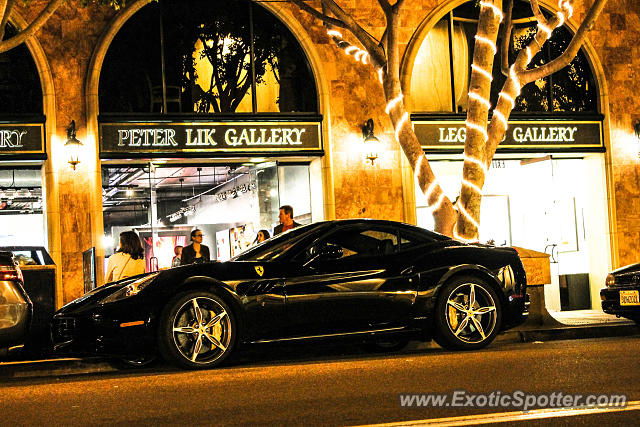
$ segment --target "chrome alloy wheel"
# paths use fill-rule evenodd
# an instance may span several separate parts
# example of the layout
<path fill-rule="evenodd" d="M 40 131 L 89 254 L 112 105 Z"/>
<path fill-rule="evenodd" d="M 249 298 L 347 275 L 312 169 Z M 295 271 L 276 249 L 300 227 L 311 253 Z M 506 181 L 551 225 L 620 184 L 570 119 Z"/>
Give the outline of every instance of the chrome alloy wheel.
<path fill-rule="evenodd" d="M 473 344 L 483 343 L 492 333 L 496 327 L 497 319 L 496 303 L 493 297 L 484 286 L 473 283 L 463 283 L 456 287 L 449 295 L 446 302 L 446 322 L 452 334 L 460 340 L 466 343 Z"/>
<path fill-rule="evenodd" d="M 194 364 L 210 364 L 223 355 L 227 350 L 231 341 L 232 324 L 229 315 L 223 306 L 213 299 L 203 296 L 191 298 L 184 302 L 176 312 L 172 324 L 173 341 L 176 348 L 183 357 Z"/>

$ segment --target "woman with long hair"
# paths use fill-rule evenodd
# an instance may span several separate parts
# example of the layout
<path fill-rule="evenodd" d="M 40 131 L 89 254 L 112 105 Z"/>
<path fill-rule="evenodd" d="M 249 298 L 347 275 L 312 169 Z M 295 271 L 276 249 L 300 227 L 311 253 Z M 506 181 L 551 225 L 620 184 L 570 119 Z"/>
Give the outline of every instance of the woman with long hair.
<path fill-rule="evenodd" d="M 106 283 L 117 281 L 129 277 L 144 273 L 145 269 L 144 251 L 140 240 L 134 231 L 125 231 L 120 234 L 119 241 L 119 247 L 115 254 L 110 257 L 108 262 L 106 276 Z"/>

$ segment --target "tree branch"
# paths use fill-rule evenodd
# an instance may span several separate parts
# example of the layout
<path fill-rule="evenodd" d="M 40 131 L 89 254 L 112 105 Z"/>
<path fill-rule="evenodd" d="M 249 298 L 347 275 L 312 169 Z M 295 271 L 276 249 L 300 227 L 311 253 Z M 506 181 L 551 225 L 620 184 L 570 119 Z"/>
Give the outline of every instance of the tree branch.
<path fill-rule="evenodd" d="M 48 4 L 31 23 L 27 28 L 21 31 L 16 35 L 5 41 L 0 41 L 0 53 L 8 51 L 21 44 L 36 33 L 44 24 L 48 19 L 65 0 L 51 0 Z"/>
<path fill-rule="evenodd" d="M 318 11 L 312 7 L 308 5 L 302 0 L 289 0 L 301 9 L 308 13 L 314 17 L 322 21 L 327 24 L 341 28 L 347 28 L 346 24 L 338 19 L 333 18 L 324 13 Z"/>
<path fill-rule="evenodd" d="M 11 14 L 13 8 L 17 0 L 2 0 L 0 3 L 0 16 L 2 16 L 2 19 L 0 23 L 0 41 L 4 39 L 5 32 L 7 23 Z"/>
<path fill-rule="evenodd" d="M 566 49 L 558 58 L 540 67 L 530 70 L 523 71 L 520 76 L 521 84 L 524 85 L 530 82 L 534 81 L 551 74 L 563 68 L 569 64 L 577 54 L 580 48 L 584 42 L 588 33 L 596 20 L 604 8 L 607 0 L 595 0 L 594 4 L 590 8 L 585 18 Z"/>
<path fill-rule="evenodd" d="M 509 49 L 511 42 L 511 36 L 513 25 L 512 15 L 513 5 L 513 0 L 507 0 L 507 8 L 503 30 L 501 48 L 501 71 L 503 75 L 508 76 L 509 70 Z"/>
<path fill-rule="evenodd" d="M 368 52 L 372 60 L 379 66 L 385 65 L 386 61 L 386 57 L 383 49 L 379 46 L 379 42 L 363 29 L 353 18 L 350 14 L 344 11 L 332 0 L 321 0 L 323 4 L 334 16 L 345 24 L 347 29 L 353 34 Z M 292 0 L 296 2 L 300 0 Z"/>
<path fill-rule="evenodd" d="M 538 22 L 538 23 L 542 23 L 543 25 L 548 26 L 549 24 L 547 20 L 542 13 L 540 8 L 539 5 L 538 0 L 530 0 L 531 8 L 534 15 L 534 16 Z"/>
<path fill-rule="evenodd" d="M 392 6 L 390 4 L 388 0 L 377 0 L 380 6 L 385 13 L 385 14 L 391 11 L 392 10 Z"/>

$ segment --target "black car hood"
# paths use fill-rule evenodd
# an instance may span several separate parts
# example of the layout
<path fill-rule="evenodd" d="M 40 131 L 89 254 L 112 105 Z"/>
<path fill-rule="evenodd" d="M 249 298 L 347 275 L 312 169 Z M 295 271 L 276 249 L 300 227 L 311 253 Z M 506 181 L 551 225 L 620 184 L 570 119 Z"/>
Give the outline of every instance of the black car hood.
<path fill-rule="evenodd" d="M 611 274 L 616 275 L 622 275 L 634 273 L 640 273 L 640 263 L 634 263 L 636 264 L 632 264 L 625 266 L 624 266 L 612 271 Z"/>

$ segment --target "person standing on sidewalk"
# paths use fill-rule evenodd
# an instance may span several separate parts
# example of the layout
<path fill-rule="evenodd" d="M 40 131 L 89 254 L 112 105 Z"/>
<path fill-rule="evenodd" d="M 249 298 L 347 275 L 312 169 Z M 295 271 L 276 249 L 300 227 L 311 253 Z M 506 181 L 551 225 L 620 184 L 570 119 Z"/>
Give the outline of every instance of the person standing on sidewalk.
<path fill-rule="evenodd" d="M 296 227 L 301 225 L 293 220 L 293 208 L 289 205 L 284 205 L 279 208 L 279 218 L 280 224 L 274 228 L 274 236 L 280 234 L 289 230 Z"/>
<path fill-rule="evenodd" d="M 119 239 L 119 247 L 115 254 L 109 258 L 107 267 L 105 283 L 117 281 L 129 277 L 144 273 L 145 269 L 144 251 L 138 235 L 133 231 L 125 231 L 120 234 Z"/>
<path fill-rule="evenodd" d="M 202 244 L 203 238 L 203 234 L 201 230 L 196 228 L 191 233 L 192 244 L 184 247 L 182 250 L 181 261 L 181 265 L 206 262 L 210 261 L 210 252 L 208 247 Z"/>

